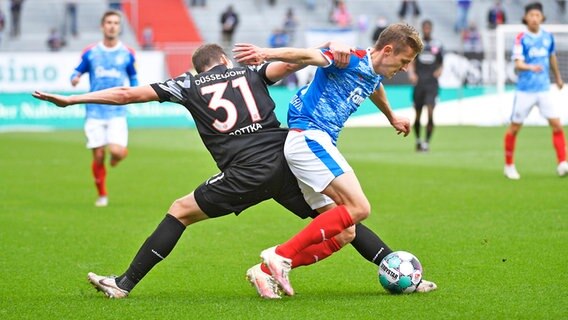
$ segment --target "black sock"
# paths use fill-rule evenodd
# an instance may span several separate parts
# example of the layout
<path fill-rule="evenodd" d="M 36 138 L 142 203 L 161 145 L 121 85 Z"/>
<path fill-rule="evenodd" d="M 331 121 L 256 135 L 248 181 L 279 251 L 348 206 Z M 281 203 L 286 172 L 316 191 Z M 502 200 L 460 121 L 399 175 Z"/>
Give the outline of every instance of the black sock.
<path fill-rule="evenodd" d="M 429 142 L 432 136 L 434 129 L 434 125 L 433 121 L 429 120 L 426 127 L 426 141 Z"/>
<path fill-rule="evenodd" d="M 364 258 L 378 266 L 381 262 L 384 257 L 392 252 L 392 250 L 371 230 L 362 224 L 356 224 L 356 237 L 351 243 L 355 248 Z"/>
<path fill-rule="evenodd" d="M 167 213 L 165 217 L 161 222 L 153 233 L 148 237 L 135 256 L 126 272 L 120 276 L 116 278 L 116 282 L 119 287 L 124 290 L 131 291 L 142 278 L 158 263 L 168 256 L 185 230 L 185 226 L 176 218 Z"/>

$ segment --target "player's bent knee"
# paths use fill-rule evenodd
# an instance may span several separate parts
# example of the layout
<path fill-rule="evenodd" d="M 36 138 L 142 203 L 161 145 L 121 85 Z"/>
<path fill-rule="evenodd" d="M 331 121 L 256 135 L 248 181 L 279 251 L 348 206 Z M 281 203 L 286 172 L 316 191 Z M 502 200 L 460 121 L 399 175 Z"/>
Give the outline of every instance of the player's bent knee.
<path fill-rule="evenodd" d="M 369 217 L 371 211 L 371 207 L 369 202 L 365 199 L 365 201 L 362 201 L 355 206 L 351 208 L 350 208 L 349 212 L 350 212 L 354 223 L 357 223 Z"/>
<path fill-rule="evenodd" d="M 209 217 L 203 213 L 197 204 L 192 193 L 186 196 L 178 199 L 173 202 L 168 212 L 170 214 L 175 217 L 182 222 L 186 226 L 199 221 L 204 220 Z"/>

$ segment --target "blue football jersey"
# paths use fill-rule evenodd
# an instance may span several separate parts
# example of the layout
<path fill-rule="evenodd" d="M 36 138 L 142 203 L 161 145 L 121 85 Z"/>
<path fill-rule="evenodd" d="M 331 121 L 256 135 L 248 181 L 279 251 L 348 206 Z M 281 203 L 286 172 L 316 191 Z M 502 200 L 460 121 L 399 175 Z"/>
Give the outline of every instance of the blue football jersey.
<path fill-rule="evenodd" d="M 352 52 L 348 66 L 343 69 L 336 67 L 332 55 L 329 50 L 325 49 L 321 51 L 330 62 L 330 66 L 317 68 L 313 81 L 298 91 L 289 104 L 288 115 L 288 127 L 302 130 L 315 129 L 327 132 L 336 144 L 339 133 L 349 117 L 381 84 L 382 77 L 375 72 L 371 64 L 370 50 L 357 50 Z"/>
<path fill-rule="evenodd" d="M 540 32 L 536 34 L 528 32 L 522 32 L 516 36 L 512 56 L 513 61 L 519 59 L 528 64 L 538 65 L 542 66 L 542 72 L 524 71 L 520 71 L 518 75 L 518 81 L 516 87 L 518 91 L 531 92 L 539 92 L 549 90 L 550 86 L 550 55 L 555 53 L 555 46 L 554 39 L 552 34 L 541 29 Z"/>
<path fill-rule="evenodd" d="M 72 77 L 78 73 L 83 74 L 88 72 L 90 80 L 90 91 L 97 91 L 113 87 L 124 86 L 127 78 L 131 86 L 138 85 L 134 51 L 119 42 L 114 48 L 107 48 L 101 43 L 89 46 L 84 51 L 81 57 L 81 61 Z M 122 117 L 126 116 L 126 107 L 122 106 L 93 104 L 86 104 L 86 118 L 107 119 L 114 117 Z"/>

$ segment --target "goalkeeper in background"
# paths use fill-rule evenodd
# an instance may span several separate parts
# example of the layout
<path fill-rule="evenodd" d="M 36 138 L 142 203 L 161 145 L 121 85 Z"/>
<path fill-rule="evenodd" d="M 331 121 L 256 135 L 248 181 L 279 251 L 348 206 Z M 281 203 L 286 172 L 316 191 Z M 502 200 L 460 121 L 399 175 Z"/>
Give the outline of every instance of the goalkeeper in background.
<path fill-rule="evenodd" d="M 520 175 L 517 171 L 514 164 L 514 153 L 516 138 L 525 119 L 536 104 L 539 108 L 541 115 L 547 119 L 552 131 L 552 138 L 557 158 L 557 172 L 559 176 L 566 176 L 568 172 L 568 164 L 566 160 L 566 144 L 559 111 L 549 92 L 550 86 L 549 72 L 553 73 L 557 87 L 561 90 L 564 84 L 558 66 L 557 58 L 555 52 L 555 42 L 552 34 L 542 29 L 541 25 L 544 21 L 543 8 L 541 2 L 534 2 L 525 6 L 525 14 L 522 21 L 527 27 L 527 31 L 519 33 L 515 39 L 512 57 L 516 69 L 519 73 L 510 125 L 507 130 L 504 137 L 505 163 L 504 173 L 507 178 L 515 180 L 520 179 Z"/>

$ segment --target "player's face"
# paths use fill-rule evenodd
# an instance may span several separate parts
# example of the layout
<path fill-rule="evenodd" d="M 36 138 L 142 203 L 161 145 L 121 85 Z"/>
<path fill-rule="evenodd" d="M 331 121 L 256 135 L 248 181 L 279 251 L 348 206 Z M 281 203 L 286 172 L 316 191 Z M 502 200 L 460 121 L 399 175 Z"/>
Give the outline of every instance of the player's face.
<path fill-rule="evenodd" d="M 115 39 L 119 36 L 120 32 L 121 24 L 120 17 L 116 15 L 108 15 L 104 20 L 101 26 L 102 31 L 105 38 L 111 40 L 111 39 Z"/>
<path fill-rule="evenodd" d="M 417 54 L 416 54 L 412 48 L 408 46 L 398 54 L 394 55 L 394 50 L 391 45 L 387 45 L 384 49 L 383 59 L 381 61 L 377 61 L 373 62 L 373 65 L 375 72 L 389 79 L 393 77 L 397 72 L 401 71 L 406 72 L 409 64 L 413 61 Z"/>
<path fill-rule="evenodd" d="M 424 38 L 430 38 L 432 30 L 432 26 L 430 24 L 426 23 L 427 24 L 424 24 L 422 29 Z"/>
<path fill-rule="evenodd" d="M 538 29 L 539 25 L 543 22 L 544 17 L 541 11 L 534 9 L 536 10 L 531 10 L 526 13 L 524 17 L 524 18 L 529 29 Z"/>

